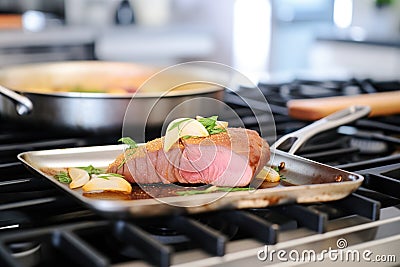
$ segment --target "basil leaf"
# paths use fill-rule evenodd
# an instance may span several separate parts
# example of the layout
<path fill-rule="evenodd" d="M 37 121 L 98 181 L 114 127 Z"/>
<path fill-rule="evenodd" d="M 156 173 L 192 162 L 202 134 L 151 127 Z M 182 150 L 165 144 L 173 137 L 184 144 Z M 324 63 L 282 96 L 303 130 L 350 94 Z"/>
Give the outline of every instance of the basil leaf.
<path fill-rule="evenodd" d="M 61 172 L 59 173 L 55 175 L 54 174 L 54 178 L 56 178 L 59 182 L 68 184 L 71 183 L 72 179 L 69 176 L 67 172 Z"/>
<path fill-rule="evenodd" d="M 197 119 L 206 129 L 210 135 L 219 133 L 226 132 L 226 129 L 224 128 L 218 127 L 217 121 L 218 117 L 219 116 L 210 116 L 212 117 L 204 118 L 199 118 Z"/>
<path fill-rule="evenodd" d="M 88 172 L 89 175 L 95 174 L 99 174 L 104 172 L 103 170 L 96 168 L 92 165 L 88 165 L 90 166 L 82 167 L 77 167 L 77 168 L 85 170 L 87 172 Z"/>
<path fill-rule="evenodd" d="M 272 170 L 273 168 L 279 175 L 282 180 L 286 179 L 286 177 L 282 174 L 280 173 L 281 169 L 277 166 L 272 166 Z"/>
<path fill-rule="evenodd" d="M 123 137 L 119 139 L 118 142 L 121 142 L 129 146 L 127 148 L 131 150 L 128 156 L 126 156 L 124 160 L 121 163 L 117 168 L 120 169 L 126 161 L 127 160 L 126 158 L 129 157 L 135 153 L 138 146 L 136 142 L 132 139 L 129 137 Z"/>
<path fill-rule="evenodd" d="M 217 120 L 218 116 L 214 116 L 206 118 L 202 118 L 196 119 L 208 130 L 206 131 L 210 132 L 210 130 L 214 129 L 217 124 Z"/>
<path fill-rule="evenodd" d="M 223 133 L 221 132 L 226 132 L 226 129 L 222 128 L 215 128 L 209 131 L 210 136 L 211 135 L 214 134 Z"/>
<path fill-rule="evenodd" d="M 119 174 L 113 173 L 105 173 L 97 175 L 98 178 L 101 178 L 109 180 L 111 177 L 115 177 L 124 178 L 124 176 Z"/>
<path fill-rule="evenodd" d="M 254 190 L 254 188 L 246 187 L 247 188 L 239 187 L 222 187 L 212 186 L 204 190 L 195 190 L 179 191 L 175 193 L 178 195 L 183 196 L 187 196 L 201 194 L 209 193 L 214 192 L 228 192 L 243 191 L 247 191 Z"/>
<path fill-rule="evenodd" d="M 119 139 L 118 142 L 121 142 L 127 145 L 128 145 L 129 149 L 133 149 L 138 147 L 137 143 L 132 139 L 129 137 L 123 137 Z"/>

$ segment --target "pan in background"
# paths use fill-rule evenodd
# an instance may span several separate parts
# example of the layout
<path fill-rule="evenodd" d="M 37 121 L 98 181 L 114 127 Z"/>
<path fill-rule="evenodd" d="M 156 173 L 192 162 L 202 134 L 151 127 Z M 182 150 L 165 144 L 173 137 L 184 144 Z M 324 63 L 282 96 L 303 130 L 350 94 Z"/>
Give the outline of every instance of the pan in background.
<path fill-rule="evenodd" d="M 162 69 L 132 63 L 93 61 L 75 61 L 71 62 L 43 63 L 4 68 L 0 70 L 0 92 L 4 97 L 0 97 L 0 115 L 25 124 L 46 126 L 56 129 L 63 129 L 80 132 L 95 132 L 100 133 L 121 131 L 126 108 L 132 99 L 134 107 L 138 114 L 132 122 L 133 126 L 141 126 L 145 124 L 152 126 L 160 126 L 164 121 L 165 114 L 181 103 L 194 97 L 204 97 L 222 100 L 224 87 L 200 82 L 196 82 L 189 84 L 182 84 L 186 81 L 203 81 L 220 74 L 200 68 L 183 68 L 159 73 L 154 81 L 146 82 L 153 75 L 157 73 Z M 182 114 L 183 117 L 195 114 L 204 114 L 204 110 L 211 114 L 218 114 L 219 110 L 212 106 L 207 107 L 193 106 L 189 114 Z M 145 117 L 144 111 L 151 109 L 156 99 L 157 100 L 159 113 L 155 110 L 150 118 Z M 145 89 L 141 87 L 145 81 L 147 85 Z M 225 79 L 223 73 L 220 79 Z"/>

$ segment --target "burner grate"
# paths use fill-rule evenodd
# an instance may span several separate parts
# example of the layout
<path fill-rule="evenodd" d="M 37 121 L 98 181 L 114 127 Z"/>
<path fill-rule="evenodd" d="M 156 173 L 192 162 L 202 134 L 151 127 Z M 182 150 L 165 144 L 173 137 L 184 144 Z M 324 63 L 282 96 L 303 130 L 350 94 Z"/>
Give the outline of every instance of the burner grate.
<path fill-rule="evenodd" d="M 397 210 L 400 205 L 400 170 L 398 148 L 392 144 L 386 146 L 384 150 L 365 153 L 365 142 L 378 141 L 343 135 L 335 129 L 316 136 L 307 142 L 299 151 L 299 155 L 340 168 L 358 172 L 366 177 L 363 186 L 345 199 L 325 203 L 293 204 L 256 209 L 224 211 L 192 215 L 136 219 L 105 220 L 52 186 L 47 180 L 34 177 L 15 158 L 20 151 L 80 146 L 115 144 L 118 136 L 70 136 L 65 133 L 42 132 L 36 129 L 27 130 L 7 123 L 0 131 L 0 267 L 27 266 L 19 256 L 23 253 L 32 256 L 30 260 L 38 266 L 140 266 L 149 265 L 164 266 L 189 263 L 194 260 L 211 259 L 222 260 L 236 248 L 236 252 L 241 251 L 243 247 L 253 249 L 265 245 L 277 246 L 294 241 L 303 246 L 302 238 L 309 240 L 338 235 L 335 231 L 343 232 L 352 227 L 374 228 L 368 236 L 362 231 L 356 234 L 348 232 L 345 237 L 355 236 L 352 244 L 381 238 L 375 235 L 375 227 L 370 226 L 385 220 L 387 209 Z M 372 80 L 326 81 L 322 82 L 296 79 L 292 84 L 259 85 L 262 91 L 270 102 L 276 125 L 278 137 L 306 126 L 309 122 L 294 120 L 287 116 L 286 100 L 296 98 L 312 98 L 318 96 L 348 95 L 398 89 L 399 82 L 381 83 Z M 385 135 L 395 136 L 400 134 L 399 115 L 390 117 L 359 120 L 351 126 L 368 131 L 380 131 Z M 233 107 L 248 128 L 259 130 L 254 114 L 234 93 L 227 93 L 227 103 Z M 251 88 L 244 88 L 252 104 L 262 106 L 251 95 Z M 275 141 L 272 135 L 265 137 L 269 142 Z M 267 134 L 269 129 L 263 129 Z"/>
<path fill-rule="evenodd" d="M 317 233 L 322 233 L 330 231 L 329 225 L 331 221 L 348 216 L 362 216 L 358 223 L 366 223 L 379 218 L 379 203 L 353 193 L 351 196 L 339 201 L 309 205 L 300 205 L 296 204 L 260 209 L 225 211 L 193 215 L 130 220 L 106 221 L 100 219 L 93 221 L 93 217 L 87 211 L 78 211 L 67 213 L 64 209 L 62 214 L 57 215 L 45 213 L 52 219 L 46 220 L 55 226 L 44 225 L 31 229 L 7 230 L 0 237 L 0 253 L 3 257 L 0 261 L 4 267 L 12 267 L 19 266 L 11 247 L 23 243 L 29 243 L 39 244 L 43 259 L 39 259 L 39 266 L 54 266 L 56 260 L 63 259 L 60 267 L 79 264 L 81 266 L 109 266 L 108 264 L 145 262 L 159 266 L 167 266 L 173 262 L 173 254 L 179 251 L 183 252 L 195 249 L 199 249 L 212 256 L 225 256 L 227 244 L 234 241 L 252 239 L 265 244 L 276 244 L 282 233 L 298 229 L 305 228 Z M 68 217 L 72 218 L 78 214 L 79 222 L 69 221 Z M 40 207 L 48 211 L 58 207 L 52 204 L 51 209 Z"/>
<path fill-rule="evenodd" d="M 308 206 L 294 205 L 287 205 L 289 206 L 276 207 L 275 209 L 281 213 L 291 217 L 295 219 L 298 223 L 300 227 L 305 227 L 309 229 L 318 233 L 322 233 L 326 232 L 327 228 L 327 224 L 328 216 L 327 214 L 307 207 Z"/>
<path fill-rule="evenodd" d="M 351 125 L 346 125 L 348 129 L 354 129 L 354 135 L 344 131 L 345 127 L 328 131 L 313 137 L 299 149 L 298 155 L 333 166 L 344 166 L 353 170 L 367 168 L 367 164 L 371 164 L 370 160 L 376 160 L 395 155 L 399 150 L 398 144 L 400 139 L 395 137 L 400 134 L 400 116 L 395 115 L 391 116 L 372 118 L 359 120 Z M 352 95 L 394 90 L 400 81 L 386 81 L 382 82 L 369 79 L 351 79 L 343 81 L 331 80 L 319 81 L 315 80 L 296 79 L 292 81 L 276 84 L 259 83 L 259 88 L 269 103 L 275 120 L 277 138 L 306 126 L 311 122 L 295 120 L 289 117 L 286 102 L 291 99 L 324 97 L 346 95 Z M 226 102 L 236 111 L 247 128 L 259 130 L 257 120 L 246 102 L 253 108 L 261 105 L 252 105 L 258 101 L 256 88 L 241 88 L 235 93 L 226 93 Z M 262 129 L 268 136 L 263 136 L 270 144 L 275 141 L 270 133 L 270 129 Z M 363 134 L 361 137 L 358 133 Z"/>
<path fill-rule="evenodd" d="M 398 201 L 399 204 L 400 202 L 400 165 L 399 163 L 393 164 L 359 171 L 357 172 L 361 174 L 366 178 L 362 186 L 367 189 L 383 194 L 390 198 L 399 200 Z"/>

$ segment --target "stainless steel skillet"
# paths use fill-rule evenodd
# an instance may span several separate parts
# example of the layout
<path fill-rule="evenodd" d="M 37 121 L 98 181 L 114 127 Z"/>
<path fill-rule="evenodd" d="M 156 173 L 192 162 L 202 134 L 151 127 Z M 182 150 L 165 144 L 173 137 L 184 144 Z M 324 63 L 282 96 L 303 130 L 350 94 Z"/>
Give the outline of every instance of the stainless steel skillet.
<path fill-rule="evenodd" d="M 218 80 L 220 73 L 200 67 L 177 67 L 167 71 L 160 68 L 125 62 L 93 61 L 67 61 L 65 62 L 39 63 L 14 66 L 0 69 L 0 116 L 9 118 L 17 123 L 28 124 L 32 126 L 49 127 L 53 129 L 88 133 L 121 132 L 128 104 L 131 108 L 132 116 L 131 126 L 140 128 L 144 125 L 158 127 L 164 123 L 166 115 L 178 105 L 193 98 L 205 97 L 223 101 L 224 88 L 220 86 L 192 81 L 207 81 L 207 78 Z M 193 105 L 181 116 L 189 117 L 195 114 L 203 114 L 210 115 L 217 114 L 221 111 L 213 105 L 202 106 Z M 148 80 L 157 74 L 157 79 Z M 184 84 L 191 81 L 191 86 Z"/>
<path fill-rule="evenodd" d="M 200 195 L 184 196 L 174 195 L 158 198 L 127 200 L 111 200 L 84 196 L 80 188 L 72 190 L 66 185 L 59 182 L 52 176 L 43 171 L 43 168 L 55 168 L 93 165 L 97 167 L 105 167 L 114 160 L 116 156 L 123 152 L 124 146 L 120 145 L 61 149 L 29 152 L 22 153 L 17 156 L 23 163 L 40 176 L 47 179 L 92 209 L 106 216 L 113 217 L 123 217 L 127 216 L 140 217 L 180 213 L 195 213 L 225 209 L 233 209 L 256 208 L 289 203 L 305 203 L 325 201 L 331 201 L 343 198 L 355 191 L 361 184 L 364 178 L 360 175 L 342 170 L 297 156 L 292 154 L 305 140 L 318 133 L 350 122 L 367 115 L 370 109 L 366 107 L 350 107 L 322 119 L 298 131 L 281 138 L 271 147 L 271 159 L 268 165 L 276 166 L 284 162 L 285 166 L 284 172 L 285 182 L 295 186 L 286 186 L 282 184 L 273 188 L 257 189 L 249 191 L 222 193 L 209 193 Z M 293 137 L 297 140 L 288 152 L 283 152 L 278 149 L 283 142 Z"/>

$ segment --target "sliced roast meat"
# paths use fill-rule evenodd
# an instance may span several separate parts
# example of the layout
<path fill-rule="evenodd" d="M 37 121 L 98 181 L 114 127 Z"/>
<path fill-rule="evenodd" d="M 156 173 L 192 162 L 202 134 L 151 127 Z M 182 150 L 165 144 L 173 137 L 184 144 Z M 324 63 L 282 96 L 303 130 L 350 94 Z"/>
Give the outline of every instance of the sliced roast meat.
<path fill-rule="evenodd" d="M 227 186 L 231 187 L 248 185 L 252 179 L 268 161 L 270 156 L 269 146 L 265 140 L 260 137 L 256 131 L 240 128 L 228 128 L 227 132 L 211 135 L 207 137 L 194 137 L 182 139 L 167 152 L 163 151 L 163 138 L 155 139 L 136 149 L 129 149 L 118 157 L 108 168 L 107 172 L 118 173 L 124 175 L 125 179 L 132 183 L 146 184 L 155 183 L 211 184 L 221 186 Z"/>

